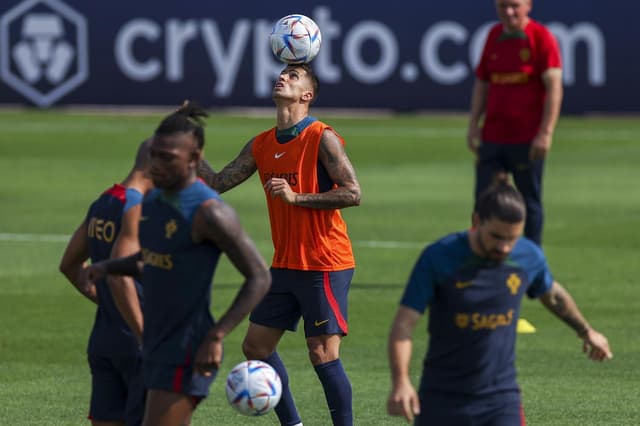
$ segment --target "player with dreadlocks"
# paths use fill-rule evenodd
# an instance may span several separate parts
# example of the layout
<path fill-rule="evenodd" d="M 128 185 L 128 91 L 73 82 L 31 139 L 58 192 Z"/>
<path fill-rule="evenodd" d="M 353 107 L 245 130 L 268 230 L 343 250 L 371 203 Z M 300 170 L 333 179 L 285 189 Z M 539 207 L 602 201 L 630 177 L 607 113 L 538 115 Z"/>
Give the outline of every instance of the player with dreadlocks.
<path fill-rule="evenodd" d="M 143 425 L 187 425 L 198 403 L 207 395 L 222 360 L 224 337 L 247 316 L 268 290 L 270 283 L 270 275 L 264 260 L 241 226 L 234 210 L 219 198 L 217 193 L 197 178 L 196 169 L 201 158 L 204 141 L 203 119 L 207 113 L 192 102 L 187 102 L 163 120 L 155 131 L 150 149 L 151 164 L 150 173 L 156 189 L 145 198 L 139 230 L 141 250 L 137 255 L 92 265 L 88 278 L 92 280 L 106 273 L 131 275 L 141 273 L 145 298 L 143 343 L 143 378 L 148 391 Z M 219 258 L 223 251 L 246 280 L 228 310 L 215 322 L 210 312 L 212 279 Z"/>

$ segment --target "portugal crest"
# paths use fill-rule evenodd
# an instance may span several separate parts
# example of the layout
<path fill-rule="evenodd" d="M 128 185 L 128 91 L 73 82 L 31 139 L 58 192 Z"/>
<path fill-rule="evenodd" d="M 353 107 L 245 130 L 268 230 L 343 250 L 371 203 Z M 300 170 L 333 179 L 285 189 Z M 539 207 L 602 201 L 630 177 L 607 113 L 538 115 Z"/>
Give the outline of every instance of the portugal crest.
<path fill-rule="evenodd" d="M 175 220 L 171 219 L 170 221 L 165 224 L 165 238 L 170 239 L 177 230 L 177 225 Z"/>
<path fill-rule="evenodd" d="M 519 276 L 515 273 L 511 273 L 507 279 L 506 281 L 506 285 L 510 290 L 512 295 L 516 295 L 521 284 L 521 280 Z"/>

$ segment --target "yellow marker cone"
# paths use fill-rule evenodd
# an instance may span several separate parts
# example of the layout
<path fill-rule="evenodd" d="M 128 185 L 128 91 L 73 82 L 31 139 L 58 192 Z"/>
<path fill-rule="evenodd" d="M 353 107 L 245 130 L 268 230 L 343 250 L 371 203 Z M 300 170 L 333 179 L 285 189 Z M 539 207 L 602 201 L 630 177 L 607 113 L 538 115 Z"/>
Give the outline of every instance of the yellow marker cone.
<path fill-rule="evenodd" d="M 525 334 L 534 333 L 536 332 L 536 329 L 530 322 L 523 318 L 519 318 L 517 324 L 517 333 Z"/>

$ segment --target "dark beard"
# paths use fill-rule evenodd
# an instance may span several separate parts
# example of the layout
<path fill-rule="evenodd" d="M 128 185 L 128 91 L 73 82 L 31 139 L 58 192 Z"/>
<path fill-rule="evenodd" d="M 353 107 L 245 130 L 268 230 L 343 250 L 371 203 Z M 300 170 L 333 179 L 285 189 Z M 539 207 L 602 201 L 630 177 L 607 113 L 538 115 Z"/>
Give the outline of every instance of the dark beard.
<path fill-rule="evenodd" d="M 480 232 L 477 230 L 475 234 L 476 238 L 476 243 L 481 252 L 481 257 L 482 257 L 493 262 L 500 263 L 504 262 L 508 256 L 502 256 L 498 253 L 496 253 L 497 257 L 492 255 L 493 252 L 487 249 L 483 243 L 480 236 Z"/>

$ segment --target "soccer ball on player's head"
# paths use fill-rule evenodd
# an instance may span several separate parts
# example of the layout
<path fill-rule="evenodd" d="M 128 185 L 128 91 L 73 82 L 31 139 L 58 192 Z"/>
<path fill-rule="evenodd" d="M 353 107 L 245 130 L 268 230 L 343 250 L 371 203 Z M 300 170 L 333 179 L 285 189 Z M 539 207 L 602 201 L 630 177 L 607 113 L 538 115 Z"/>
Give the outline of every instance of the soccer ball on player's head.
<path fill-rule="evenodd" d="M 304 15 L 298 14 L 292 14 L 279 19 L 274 26 L 271 33 L 270 38 L 271 47 L 274 54 L 279 60 L 285 63 L 292 64 L 308 63 L 318 54 L 321 43 L 321 33 L 319 28 L 315 22 L 310 18 Z"/>
<path fill-rule="evenodd" d="M 255 360 L 251 360 L 242 362 L 235 366 L 227 376 L 226 387 L 226 392 L 227 398 L 231 406 L 235 408 L 239 413 L 249 416 L 259 416 L 267 413 L 273 409 L 278 403 L 280 399 L 282 391 L 282 386 L 281 381 L 276 371 L 268 364 L 264 362 Z"/>

